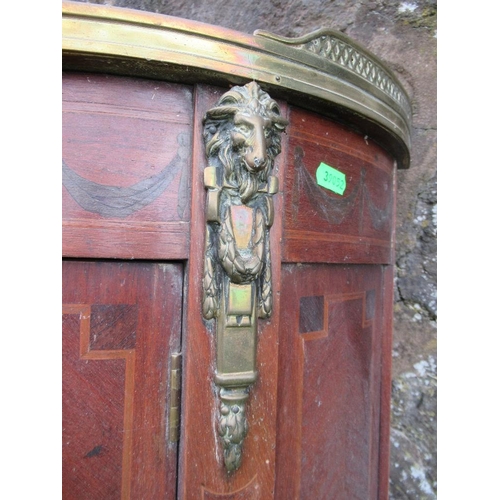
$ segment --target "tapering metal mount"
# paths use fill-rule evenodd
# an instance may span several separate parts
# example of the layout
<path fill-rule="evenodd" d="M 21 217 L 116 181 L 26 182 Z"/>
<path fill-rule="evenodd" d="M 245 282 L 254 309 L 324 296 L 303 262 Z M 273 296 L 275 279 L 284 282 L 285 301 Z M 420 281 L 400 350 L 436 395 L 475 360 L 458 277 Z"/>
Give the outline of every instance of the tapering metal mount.
<path fill-rule="evenodd" d="M 272 312 L 272 281 L 269 230 L 273 223 L 274 213 L 272 197 L 278 190 L 278 179 L 271 174 L 275 158 L 281 150 L 281 135 L 287 124 L 276 102 L 254 82 L 241 87 L 234 87 L 222 96 L 216 106 L 207 111 L 203 121 L 205 149 L 208 165 L 204 172 L 204 181 L 207 192 L 205 259 L 203 283 L 203 314 L 206 319 L 217 319 L 217 370 L 215 381 L 220 388 L 220 413 L 218 429 L 223 444 L 225 466 L 228 471 L 237 470 L 241 465 L 243 441 L 248 431 L 245 406 L 250 387 L 257 378 L 256 364 L 257 318 L 269 318 Z"/>

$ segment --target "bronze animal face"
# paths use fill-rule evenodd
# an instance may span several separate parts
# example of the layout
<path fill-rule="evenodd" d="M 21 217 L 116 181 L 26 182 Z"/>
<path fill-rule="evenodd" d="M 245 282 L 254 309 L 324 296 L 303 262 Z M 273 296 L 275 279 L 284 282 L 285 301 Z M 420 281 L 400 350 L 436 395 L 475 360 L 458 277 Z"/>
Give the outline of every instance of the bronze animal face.
<path fill-rule="evenodd" d="M 234 87 L 222 96 L 216 106 L 208 111 L 204 119 L 204 136 L 207 156 L 211 163 L 222 167 L 225 183 L 239 193 L 242 202 L 246 203 L 254 197 L 271 172 L 275 158 L 280 151 L 280 136 L 288 122 L 281 116 L 277 103 L 253 81 L 243 87 Z"/>
<path fill-rule="evenodd" d="M 234 115 L 234 129 L 232 132 L 232 140 L 234 147 L 240 152 L 245 167 L 252 173 L 258 173 L 265 169 L 269 165 L 270 161 L 269 149 L 272 130 L 272 123 L 270 119 L 253 113 L 249 113 L 239 112 Z"/>
<path fill-rule="evenodd" d="M 224 459 L 227 471 L 234 471 L 240 468 L 243 442 L 248 431 L 245 408 L 249 387 L 255 380 L 257 373 L 255 354 L 258 335 L 257 318 L 270 318 L 273 307 L 271 249 L 270 229 L 274 218 L 274 207 L 272 196 L 278 190 L 278 179 L 271 174 L 275 157 L 280 151 L 280 137 L 288 122 L 280 116 L 278 104 L 255 83 L 251 82 L 243 87 L 234 87 L 223 95 L 215 106 L 205 114 L 203 134 L 208 164 L 204 171 L 204 183 L 207 190 L 207 203 L 205 237 L 202 308 L 204 319 L 215 319 L 217 331 L 217 371 L 215 382 L 220 388 L 221 406 L 218 427 L 224 450 Z M 245 340 L 235 346 L 235 337 Z"/>

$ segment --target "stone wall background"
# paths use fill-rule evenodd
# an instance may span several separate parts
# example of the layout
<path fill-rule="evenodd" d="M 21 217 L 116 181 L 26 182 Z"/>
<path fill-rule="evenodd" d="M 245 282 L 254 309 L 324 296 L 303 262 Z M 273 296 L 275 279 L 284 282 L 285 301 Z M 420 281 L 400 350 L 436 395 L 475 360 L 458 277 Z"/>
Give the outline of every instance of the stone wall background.
<path fill-rule="evenodd" d="M 90 0 L 94 3 L 132 8 L 185 18 L 222 26 L 250 34 L 257 29 L 264 29 L 284 36 L 297 37 L 323 27 L 332 28 L 341 31 L 370 50 L 387 64 L 402 82 L 411 98 L 413 111 L 413 131 L 412 164 L 410 170 L 398 172 L 397 254 L 393 355 L 393 402 L 390 499 L 436 499 L 436 397 L 437 393 L 436 342 L 437 305 L 436 300 L 436 243 L 437 231 L 436 208 L 436 159 L 437 119 L 436 115 L 437 39 L 437 0 L 273 0 L 267 1 L 243 0 Z"/>

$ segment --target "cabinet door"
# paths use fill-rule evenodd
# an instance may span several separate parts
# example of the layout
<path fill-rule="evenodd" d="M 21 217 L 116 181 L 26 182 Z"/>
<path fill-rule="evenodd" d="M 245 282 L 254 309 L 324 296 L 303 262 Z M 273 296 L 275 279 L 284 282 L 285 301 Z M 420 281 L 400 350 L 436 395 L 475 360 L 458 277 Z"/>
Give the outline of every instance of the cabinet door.
<path fill-rule="evenodd" d="M 176 498 L 176 480 L 177 443 L 169 441 L 169 411 L 170 388 L 169 371 L 170 355 L 180 349 L 182 298 L 182 265 L 127 262 L 102 262 L 64 261 L 63 269 L 63 499 L 145 499 Z"/>
<path fill-rule="evenodd" d="M 391 311 L 392 291 L 392 269 L 386 266 L 338 265 L 313 264 L 309 265 L 289 264 L 282 268 L 282 289 L 287 291 L 286 300 L 282 300 L 280 334 L 277 460 L 277 499 L 305 499 L 366 500 L 386 497 L 383 493 L 379 496 L 379 478 L 384 476 L 385 448 L 386 435 L 381 440 L 380 434 L 388 422 L 388 415 L 382 414 L 386 405 L 381 403 L 385 396 L 383 389 L 389 383 L 385 378 L 390 355 L 390 340 L 387 313 Z"/>

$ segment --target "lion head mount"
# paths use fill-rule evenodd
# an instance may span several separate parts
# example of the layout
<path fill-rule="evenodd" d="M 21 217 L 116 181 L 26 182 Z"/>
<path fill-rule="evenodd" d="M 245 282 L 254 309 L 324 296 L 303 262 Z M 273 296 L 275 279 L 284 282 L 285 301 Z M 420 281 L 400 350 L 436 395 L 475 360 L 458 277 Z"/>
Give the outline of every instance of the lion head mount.
<path fill-rule="evenodd" d="M 267 181 L 272 170 L 275 157 L 281 152 L 281 135 L 288 122 L 281 116 L 278 104 L 254 82 L 241 87 L 234 87 L 223 95 L 215 107 L 207 112 L 204 119 L 204 137 L 206 148 L 206 154 L 211 164 L 219 164 L 223 171 L 224 186 L 230 190 L 232 195 L 237 197 L 245 204 L 252 200 Z"/>
<path fill-rule="evenodd" d="M 221 388 L 220 393 L 221 406 L 218 429 L 224 449 L 224 462 L 228 471 L 237 471 L 241 462 L 243 441 L 248 431 L 245 409 L 245 403 L 249 396 L 249 387 L 256 379 L 257 318 L 269 318 L 272 312 L 272 289 L 271 256 L 269 230 L 273 223 L 274 213 L 272 195 L 278 191 L 278 179 L 271 174 L 275 159 L 281 149 L 281 135 L 288 122 L 282 117 L 277 103 L 254 82 L 244 86 L 234 87 L 223 95 L 215 106 L 206 112 L 203 132 L 208 163 L 203 175 L 207 194 L 205 253 L 202 308 L 205 319 L 217 319 L 217 359 L 216 382 Z"/>
<path fill-rule="evenodd" d="M 236 86 L 222 96 L 216 105 L 207 112 L 203 120 L 205 149 L 209 165 L 205 172 L 205 185 L 208 190 L 207 214 L 208 232 L 205 277 L 207 306 L 204 310 L 206 319 L 216 316 L 216 268 L 220 265 L 231 282 L 237 284 L 247 284 L 258 280 L 257 290 L 260 301 L 260 317 L 269 317 L 271 309 L 269 230 L 273 222 L 274 214 L 272 196 L 278 189 L 278 179 L 271 174 L 275 159 L 281 150 L 281 134 L 289 122 L 281 116 L 278 104 L 253 81 L 244 86 Z"/>

